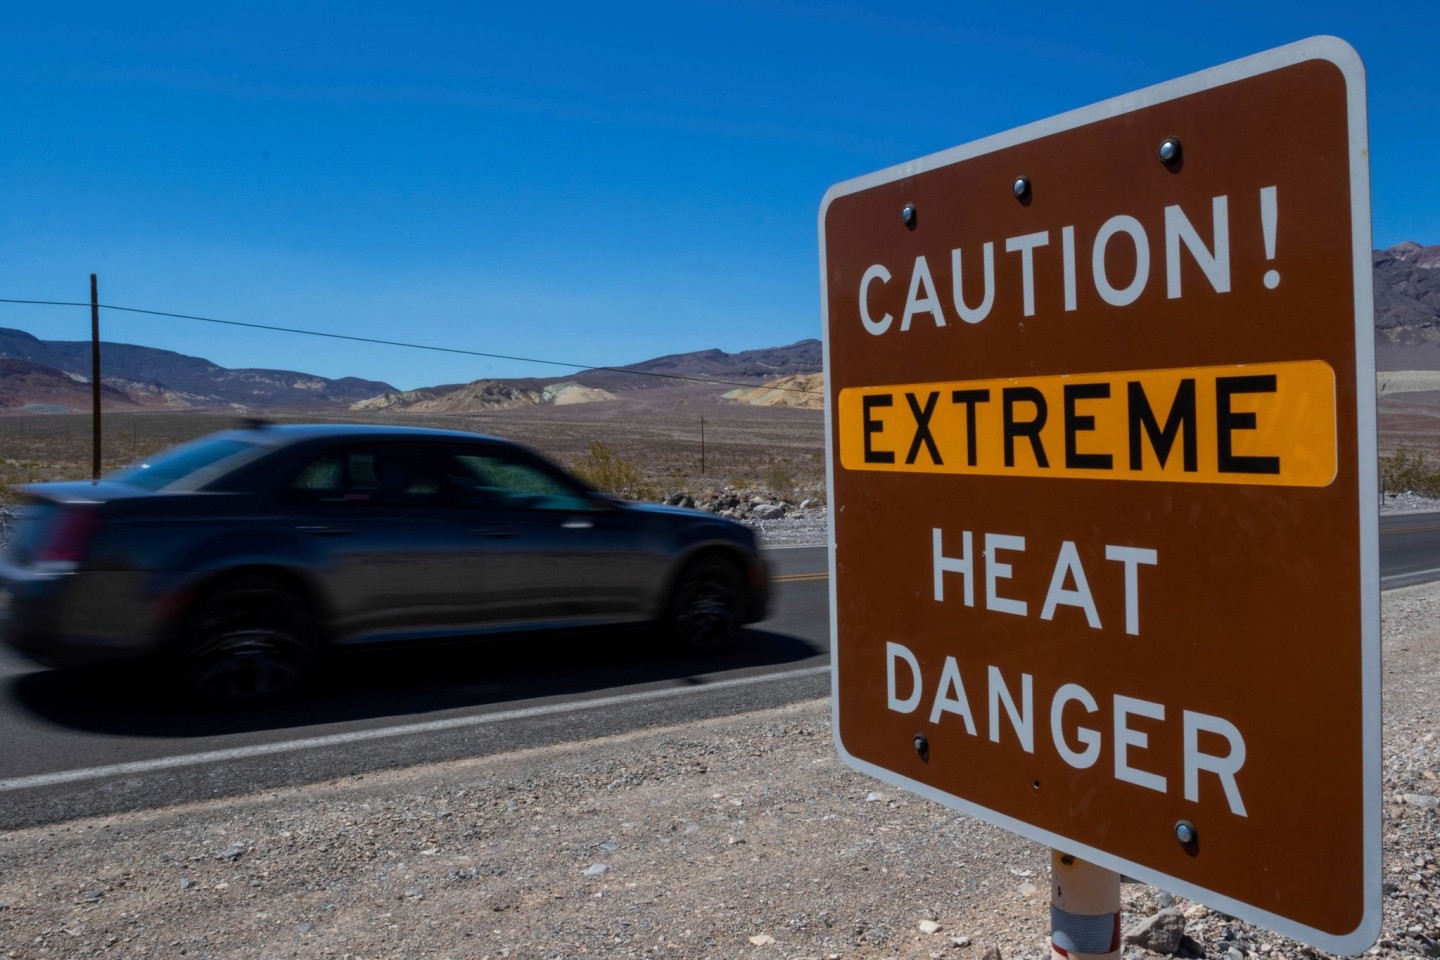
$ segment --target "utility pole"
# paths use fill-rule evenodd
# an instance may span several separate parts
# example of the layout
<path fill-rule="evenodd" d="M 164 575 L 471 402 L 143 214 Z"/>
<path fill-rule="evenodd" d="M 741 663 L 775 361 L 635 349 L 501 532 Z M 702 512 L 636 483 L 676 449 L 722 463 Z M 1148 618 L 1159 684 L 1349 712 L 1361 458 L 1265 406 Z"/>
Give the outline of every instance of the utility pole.
<path fill-rule="evenodd" d="M 700 419 L 701 460 L 700 474 L 703 478 L 706 472 L 705 434 L 704 429 L 705 421 L 703 415 Z"/>
<path fill-rule="evenodd" d="M 92 353 L 92 478 L 98 479 L 101 472 L 101 374 L 98 291 L 97 275 L 93 273 L 90 276 Z"/>

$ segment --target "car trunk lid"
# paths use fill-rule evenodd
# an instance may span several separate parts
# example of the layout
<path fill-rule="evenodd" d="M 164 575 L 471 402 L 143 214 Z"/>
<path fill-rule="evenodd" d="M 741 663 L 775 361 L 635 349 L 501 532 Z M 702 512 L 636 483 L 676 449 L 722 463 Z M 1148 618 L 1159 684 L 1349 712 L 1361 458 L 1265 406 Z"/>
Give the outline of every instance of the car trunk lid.
<path fill-rule="evenodd" d="M 6 550 L 7 559 L 21 566 L 58 563 L 77 564 L 99 529 L 102 507 L 108 501 L 142 495 L 148 492 L 105 481 L 93 482 L 71 482 L 30 485 L 19 488 L 21 497 L 17 511 L 18 519 Z"/>

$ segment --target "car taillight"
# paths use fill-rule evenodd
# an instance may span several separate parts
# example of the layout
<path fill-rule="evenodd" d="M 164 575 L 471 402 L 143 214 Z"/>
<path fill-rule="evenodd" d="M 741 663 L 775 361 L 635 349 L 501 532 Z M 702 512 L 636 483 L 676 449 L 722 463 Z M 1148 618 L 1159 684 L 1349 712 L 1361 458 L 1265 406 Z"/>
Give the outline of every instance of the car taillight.
<path fill-rule="evenodd" d="M 66 506 L 61 508 L 50 533 L 36 550 L 35 557 L 40 562 L 79 562 L 99 527 L 99 511 L 93 507 Z"/>

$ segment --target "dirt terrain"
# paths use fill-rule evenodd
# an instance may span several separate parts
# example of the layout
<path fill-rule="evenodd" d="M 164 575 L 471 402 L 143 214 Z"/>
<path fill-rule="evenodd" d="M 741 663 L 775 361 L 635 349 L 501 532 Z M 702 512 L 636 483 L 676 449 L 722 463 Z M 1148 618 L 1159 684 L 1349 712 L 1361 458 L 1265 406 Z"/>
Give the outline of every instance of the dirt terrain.
<path fill-rule="evenodd" d="M 728 485 L 740 488 L 762 487 L 795 500 L 823 494 L 823 412 L 819 410 L 751 406 L 722 400 L 723 387 L 696 386 L 630 391 L 610 401 L 573 405 L 528 407 L 460 415 L 358 413 L 342 407 L 266 414 L 275 422 L 369 422 L 430 426 L 492 434 L 523 442 L 568 467 L 587 454 L 597 440 L 626 461 L 636 465 L 658 497 L 683 492 L 694 494 Z M 92 421 L 84 415 L 0 415 L 0 501 L 8 484 L 90 476 Z M 104 469 L 113 469 L 161 449 L 238 423 L 236 415 L 211 412 L 113 413 L 102 416 Z"/>
<path fill-rule="evenodd" d="M 1379 445 L 1382 456 L 1401 448 L 1424 454 L 1432 465 L 1440 461 L 1440 392 L 1417 392 L 1382 396 L 1378 402 Z"/>
<path fill-rule="evenodd" d="M 694 386 L 628 391 L 609 401 L 561 406 L 535 406 L 458 415 L 357 412 L 344 407 L 267 414 L 274 421 L 348 421 L 426 425 L 495 434 L 526 443 L 568 467 L 586 455 L 597 440 L 639 469 L 658 497 L 680 492 L 695 494 L 725 486 L 758 487 L 798 500 L 808 496 L 824 497 L 824 423 L 822 410 L 740 404 L 723 399 L 724 387 Z M 0 415 L 0 501 L 8 484 L 90 476 L 91 428 L 88 415 Z M 108 470 L 165 447 L 236 424 L 236 415 L 216 412 L 109 413 L 104 416 L 104 468 Z M 1383 394 L 1378 402 L 1379 446 L 1382 457 L 1401 448 L 1423 454 L 1431 465 L 1440 464 L 1440 391 Z"/>

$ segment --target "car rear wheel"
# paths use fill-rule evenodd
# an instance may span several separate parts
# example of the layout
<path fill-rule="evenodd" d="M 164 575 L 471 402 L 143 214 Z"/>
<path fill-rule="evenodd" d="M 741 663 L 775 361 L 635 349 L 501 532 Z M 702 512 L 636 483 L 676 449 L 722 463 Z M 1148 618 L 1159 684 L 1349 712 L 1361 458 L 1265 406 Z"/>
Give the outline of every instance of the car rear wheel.
<path fill-rule="evenodd" d="M 743 593 L 741 572 L 734 563 L 723 557 L 713 555 L 698 558 L 684 569 L 677 580 L 672 596 L 669 619 L 669 629 L 672 636 L 683 648 L 698 652 L 717 650 L 733 644 L 741 629 Z"/>
<path fill-rule="evenodd" d="M 199 700 L 226 706 L 244 706 L 280 699 L 298 690 L 309 677 L 318 655 L 313 619 L 304 598 L 286 584 L 267 576 L 245 575 L 222 583 L 203 594 L 189 618 L 179 662 L 180 678 L 187 693 Z"/>

